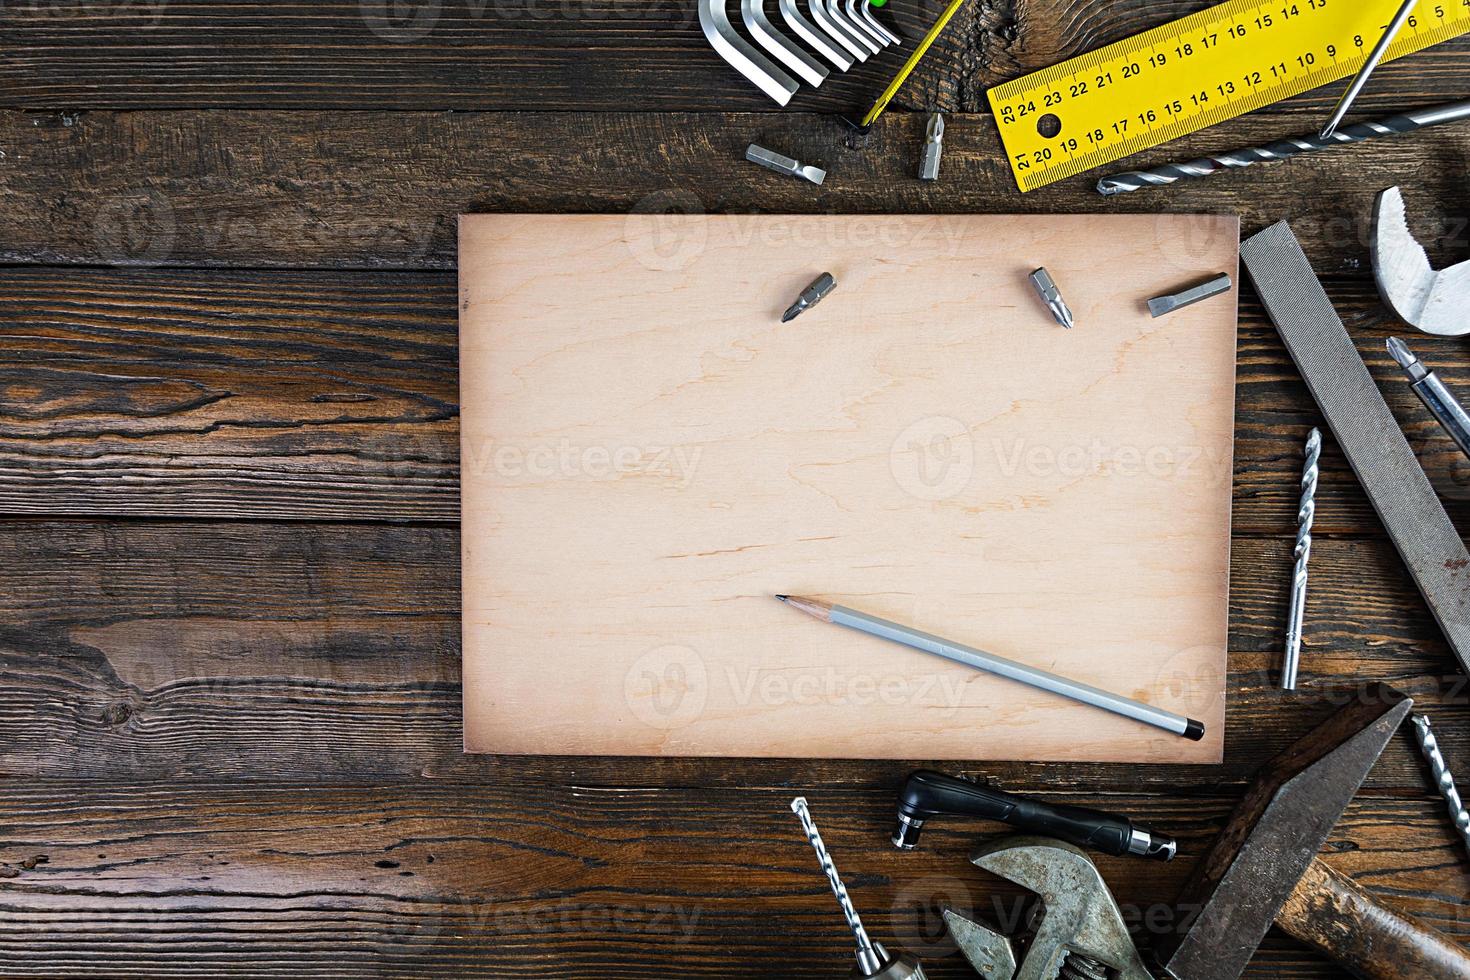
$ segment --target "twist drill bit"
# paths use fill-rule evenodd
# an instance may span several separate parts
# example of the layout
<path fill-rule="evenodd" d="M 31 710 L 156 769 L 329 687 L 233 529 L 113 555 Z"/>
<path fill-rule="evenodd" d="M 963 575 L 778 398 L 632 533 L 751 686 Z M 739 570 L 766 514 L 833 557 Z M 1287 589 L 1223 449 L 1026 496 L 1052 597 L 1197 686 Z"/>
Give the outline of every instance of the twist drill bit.
<path fill-rule="evenodd" d="M 837 285 L 837 281 L 830 273 L 824 272 L 801 292 L 795 301 L 783 314 L 781 318 L 782 323 L 788 322 L 818 303 L 828 295 Z"/>
<path fill-rule="evenodd" d="M 918 961 L 906 955 L 891 957 L 880 943 L 873 941 L 864 927 L 810 814 L 805 797 L 797 797 L 791 803 L 791 809 L 798 816 L 805 834 L 815 852 L 855 940 L 857 964 L 852 975 L 856 977 L 886 980 L 925 980 L 925 975 Z"/>
<path fill-rule="evenodd" d="M 1470 853 L 1470 816 L 1461 800 L 1452 775 L 1449 771 L 1427 717 L 1415 713 L 1411 718 L 1419 748 L 1429 764 L 1436 788 L 1445 800 L 1455 828 Z"/>
<path fill-rule="evenodd" d="M 930 115 L 926 128 L 926 142 L 924 148 L 919 176 L 922 181 L 936 181 L 939 175 L 940 162 L 943 145 L 943 135 L 945 126 L 942 115 L 936 112 Z"/>
<path fill-rule="evenodd" d="M 1294 551 L 1295 557 L 1293 584 L 1280 688 L 1287 690 L 1295 690 L 1303 630 L 1308 578 L 1308 569 L 1312 540 L 1311 531 L 1315 513 L 1315 497 L 1319 475 L 1319 464 L 1322 442 L 1320 430 L 1312 428 L 1305 447 L 1305 458 L 1298 515 L 1298 532 Z"/>
<path fill-rule="evenodd" d="M 1096 187 L 1100 194 L 1110 196 L 1173 183 L 1181 179 L 1208 177 L 1226 170 L 1286 159 L 1296 155 L 1376 138 L 1405 134 L 1424 128 L 1470 118 L 1470 100 L 1423 109 L 1378 121 L 1353 124 L 1339 129 L 1329 138 L 1314 136 L 1283 139 L 1255 148 L 1242 149 L 1192 161 L 1167 165 L 1144 171 L 1133 171 L 1102 178 Z"/>

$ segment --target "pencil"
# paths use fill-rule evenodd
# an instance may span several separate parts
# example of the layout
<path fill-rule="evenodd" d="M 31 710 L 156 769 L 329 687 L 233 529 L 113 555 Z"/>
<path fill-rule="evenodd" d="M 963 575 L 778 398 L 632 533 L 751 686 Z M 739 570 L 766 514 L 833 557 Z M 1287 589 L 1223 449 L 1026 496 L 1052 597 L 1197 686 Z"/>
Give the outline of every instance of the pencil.
<path fill-rule="evenodd" d="M 1206 730 L 1202 722 L 1036 668 L 839 605 L 810 597 L 777 595 L 782 602 L 818 620 L 842 626 L 908 646 L 973 668 L 991 673 L 1147 724 L 1196 741 L 1203 738 Z"/>

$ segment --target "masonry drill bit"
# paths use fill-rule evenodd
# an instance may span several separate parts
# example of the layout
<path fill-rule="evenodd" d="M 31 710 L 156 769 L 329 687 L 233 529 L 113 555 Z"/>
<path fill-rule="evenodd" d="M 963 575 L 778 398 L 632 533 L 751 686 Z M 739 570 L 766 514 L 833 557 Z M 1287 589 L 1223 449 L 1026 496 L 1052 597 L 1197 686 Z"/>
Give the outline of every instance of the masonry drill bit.
<path fill-rule="evenodd" d="M 1379 121 L 1353 124 L 1339 129 L 1329 138 L 1313 136 L 1284 139 L 1255 148 L 1242 149 L 1188 162 L 1171 164 L 1148 170 L 1127 172 L 1103 178 L 1096 187 L 1100 194 L 1110 196 L 1173 183 L 1181 179 L 1208 177 L 1226 170 L 1286 159 L 1296 155 L 1376 138 L 1405 134 L 1427 127 L 1470 119 L 1470 100 L 1423 109 Z"/>
<path fill-rule="evenodd" d="M 827 296 L 837 286 L 837 281 L 830 273 L 824 272 L 803 290 L 792 305 L 784 312 L 781 318 L 782 323 L 789 322 L 808 309 L 814 306 Z"/>
<path fill-rule="evenodd" d="M 1461 800 L 1452 775 L 1449 771 L 1427 717 L 1415 713 L 1411 718 L 1419 748 L 1429 764 L 1436 788 L 1445 800 L 1453 823 L 1468 852 L 1470 852 L 1470 816 Z"/>
<path fill-rule="evenodd" d="M 826 171 L 815 166 L 803 165 L 797 160 L 752 143 L 747 148 L 746 159 L 776 172 L 802 178 L 819 186 L 825 181 Z"/>
<path fill-rule="evenodd" d="M 1283 690 L 1295 690 L 1304 623 L 1304 615 L 1308 578 L 1308 569 L 1312 540 L 1311 531 L 1315 513 L 1315 497 L 1319 475 L 1319 464 L 1322 442 L 1321 432 L 1313 427 L 1306 443 L 1304 470 L 1302 475 L 1292 592 L 1284 657 L 1280 684 Z"/>
<path fill-rule="evenodd" d="M 1029 278 L 1032 284 L 1058 324 L 1069 330 L 1074 326 L 1074 316 L 1064 300 L 1055 282 L 1045 268 L 1039 268 L 1033 272 Z"/>
<path fill-rule="evenodd" d="M 923 153 L 919 177 L 925 181 L 933 181 L 938 179 L 943 142 L 944 123 L 942 114 L 936 112 L 930 115 L 926 128 L 926 140 Z"/>
<path fill-rule="evenodd" d="M 876 978 L 881 976 L 882 980 L 925 980 L 924 972 L 916 959 L 906 955 L 891 957 L 880 943 L 873 941 L 864 927 L 810 814 L 805 797 L 797 797 L 791 803 L 791 809 L 799 818 L 804 832 L 815 852 L 855 940 L 857 964 L 852 973 L 853 977 Z"/>

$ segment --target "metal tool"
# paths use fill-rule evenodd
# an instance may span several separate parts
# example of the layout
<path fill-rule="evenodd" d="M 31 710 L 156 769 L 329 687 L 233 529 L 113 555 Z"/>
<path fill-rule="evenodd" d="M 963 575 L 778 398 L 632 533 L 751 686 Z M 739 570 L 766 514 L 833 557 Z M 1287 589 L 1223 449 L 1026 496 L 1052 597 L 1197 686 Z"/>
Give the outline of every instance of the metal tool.
<path fill-rule="evenodd" d="M 1436 789 L 1445 800 L 1455 830 L 1470 854 L 1470 815 L 1460 798 L 1454 779 L 1446 764 L 1428 718 L 1421 714 L 1413 714 L 1411 718 L 1418 746 L 1429 764 Z"/>
<path fill-rule="evenodd" d="M 1366 84 L 1420 0 L 1405 0 L 1401 7 L 1338 102 L 1328 122 L 1319 133 L 1321 139 L 1330 139 Z"/>
<path fill-rule="evenodd" d="M 1314 427 L 1310 433 L 1305 446 L 1298 515 L 1298 528 L 1295 547 L 1292 589 L 1280 686 L 1284 690 L 1295 690 L 1304 628 L 1304 619 L 1308 580 L 1308 570 L 1312 541 L 1311 532 L 1315 514 L 1315 499 L 1319 476 L 1319 466 L 1322 444 L 1321 431 Z"/>
<path fill-rule="evenodd" d="M 885 33 L 876 30 L 858 10 L 858 0 L 845 0 L 844 12 L 848 23 L 854 26 L 865 36 L 875 43 L 880 51 L 888 46 L 890 42 Z"/>
<path fill-rule="evenodd" d="M 820 186 L 825 179 L 826 171 L 814 166 L 804 165 L 794 159 L 752 143 L 747 147 L 746 159 L 779 173 L 799 177 Z"/>
<path fill-rule="evenodd" d="M 972 863 L 1038 895 L 1044 905 L 1024 959 L 1018 969 L 1010 941 L 1004 936 L 947 908 L 943 913 L 946 925 L 961 951 L 985 980 L 1151 980 L 1125 925 L 1119 907 L 1091 860 L 1078 847 L 1041 837 L 1012 837 L 980 847 L 972 856 Z"/>
<path fill-rule="evenodd" d="M 723 0 L 697 0 L 700 24 L 709 43 L 722 58 L 770 97 L 783 106 L 787 105 L 799 87 L 799 83 L 763 55 L 739 35 L 730 21 Z"/>
<path fill-rule="evenodd" d="M 849 608 L 809 597 L 777 595 L 778 599 L 816 619 L 882 638 L 980 670 L 991 673 L 1159 728 L 1195 741 L 1204 738 L 1205 728 L 1202 722 L 1033 667 Z"/>
<path fill-rule="evenodd" d="M 1329 955 L 1361 978 L 1470 977 L 1470 954 L 1442 934 L 1409 917 L 1380 905 L 1371 895 L 1315 856 L 1412 706 L 1411 698 L 1376 682 L 1346 693 L 1333 706 L 1327 720 L 1264 766 L 1209 852 L 1200 860 L 1177 902 L 1186 927 L 1157 936 L 1153 948 L 1167 974 L 1180 980 L 1223 980 L 1239 977 L 1272 924 Z"/>
<path fill-rule="evenodd" d="M 918 770 L 908 776 L 898 796 L 898 826 L 892 842 L 903 851 L 915 848 L 926 820 L 942 814 L 965 815 L 1004 822 L 1020 830 L 1057 837 L 1072 844 L 1116 856 L 1132 855 L 1167 861 L 1174 857 L 1178 848 L 1175 839 L 1136 828 L 1128 818 L 1090 808 L 1047 804 L 934 771 Z"/>
<path fill-rule="evenodd" d="M 879 21 L 873 11 L 873 3 L 869 0 L 855 0 L 855 5 L 859 15 L 867 25 L 890 45 L 902 46 L 902 40 Z"/>
<path fill-rule="evenodd" d="M 825 2 L 827 12 L 831 20 L 835 24 L 870 55 L 880 53 L 884 46 L 871 37 L 864 28 L 849 20 L 843 11 L 842 0 L 810 0 L 813 6 Z"/>
<path fill-rule="evenodd" d="M 851 68 L 855 61 L 840 44 L 835 43 L 833 38 L 804 15 L 794 0 L 778 0 L 778 8 L 789 28 L 799 37 L 840 70 L 845 71 Z"/>
<path fill-rule="evenodd" d="M 1296 155 L 1375 138 L 1405 134 L 1430 126 L 1470 119 L 1470 101 L 1463 101 L 1394 116 L 1380 121 L 1352 124 L 1337 130 L 1331 138 L 1299 137 L 1275 141 L 1260 147 L 1237 150 L 1187 162 L 1172 164 L 1148 170 L 1127 172 L 1103 178 L 1096 187 L 1100 194 L 1110 196 L 1173 183 L 1181 179 L 1209 177 L 1227 170 L 1287 159 Z"/>
<path fill-rule="evenodd" d="M 1470 563 L 1467 550 L 1288 225 L 1282 221 L 1244 242 L 1240 253 L 1266 309 L 1435 618 L 1464 670 L 1470 673 L 1470 618 L 1464 614 L 1465 569 Z"/>
<path fill-rule="evenodd" d="M 782 323 L 789 322 L 808 309 L 816 305 L 830 293 L 837 285 L 837 281 L 830 273 L 824 272 L 803 290 L 796 300 L 784 313 L 781 318 Z"/>
<path fill-rule="evenodd" d="M 834 18 L 825 5 L 824 0 L 810 0 L 809 7 L 812 18 L 823 30 L 855 59 L 860 62 L 865 62 L 872 53 L 868 47 L 862 44 L 840 23 Z"/>
<path fill-rule="evenodd" d="M 1147 305 L 1152 317 L 1157 318 L 1230 291 L 1233 285 L 1231 277 L 1227 274 L 1222 274 L 1214 278 L 1176 293 L 1149 299 Z"/>
<path fill-rule="evenodd" d="M 1412 388 L 1421 401 L 1465 454 L 1470 457 L 1470 416 L 1434 372 L 1428 370 L 1399 338 L 1389 337 L 1387 347 L 1391 355 L 1410 379 Z"/>
<path fill-rule="evenodd" d="M 866 131 L 882 114 L 937 38 L 967 0 L 950 0 L 947 6 L 922 39 L 893 79 L 862 118 L 853 125 L 860 131 Z M 811 0 L 814 8 L 821 0 Z"/>
<path fill-rule="evenodd" d="M 852 970 L 850 976 L 867 980 L 924 980 L 925 974 L 918 960 L 906 954 L 891 957 L 882 945 L 870 938 L 852 902 L 810 814 L 807 802 L 804 797 L 796 797 L 791 804 L 791 809 L 796 814 L 826 876 L 855 940 L 857 964 Z"/>
<path fill-rule="evenodd" d="M 944 122 L 942 114 L 936 112 L 930 114 L 926 127 L 926 138 L 920 167 L 919 178 L 926 181 L 933 181 L 938 179 L 943 144 Z"/>
<path fill-rule="evenodd" d="M 1427 333 L 1443 336 L 1462 336 L 1470 333 L 1470 260 L 1437 272 L 1432 266 L 1425 251 L 1409 230 L 1403 197 L 1398 187 L 1392 187 L 1382 192 L 1377 199 L 1370 231 L 1370 253 L 1380 295 L 1393 312 L 1406 322 Z"/>
<path fill-rule="evenodd" d="M 743 22 L 750 33 L 762 47 L 802 80 L 813 86 L 820 86 L 828 76 L 828 69 L 778 30 L 769 20 L 764 9 L 764 0 L 741 0 L 741 10 Z"/>
<path fill-rule="evenodd" d="M 1054 318 L 1064 328 L 1071 329 L 1074 325 L 1074 316 L 1065 302 L 1056 284 L 1049 273 L 1045 268 L 1038 268 L 1029 277 L 1032 284 Z"/>

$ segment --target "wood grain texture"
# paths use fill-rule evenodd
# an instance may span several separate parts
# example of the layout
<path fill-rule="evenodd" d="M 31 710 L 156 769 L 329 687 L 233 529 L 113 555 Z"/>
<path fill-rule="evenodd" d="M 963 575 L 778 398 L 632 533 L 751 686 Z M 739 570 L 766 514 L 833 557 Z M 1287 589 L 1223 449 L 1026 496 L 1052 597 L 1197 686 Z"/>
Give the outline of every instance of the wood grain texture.
<path fill-rule="evenodd" d="M 805 113 L 452 113 L 190 112 L 57 114 L 0 112 L 0 139 L 8 164 L 0 170 L 0 262 L 43 264 L 453 269 L 456 214 L 494 212 L 555 213 L 1239 213 L 1245 235 L 1288 216 L 1320 275 L 1365 274 L 1368 218 L 1376 192 L 1413 176 L 1407 202 L 1414 230 L 1446 261 L 1469 252 L 1470 189 L 1462 178 L 1470 147 L 1470 126 L 1450 126 L 1174 186 L 1166 194 L 1144 192 L 1106 200 L 1095 193 L 1096 174 L 1080 176 L 1023 196 L 1017 193 L 992 119 L 982 115 L 951 115 L 946 123 L 943 181 L 915 181 L 924 117 L 895 112 L 860 139 L 834 116 Z M 1320 118 L 1265 111 L 1120 161 L 1119 168 L 1184 159 L 1316 130 Z M 822 188 L 763 170 L 742 157 L 752 140 L 829 170 Z M 1470 71 L 1457 95 L 1470 98 Z M 1437 101 L 1457 96 L 1447 85 Z"/>
<path fill-rule="evenodd" d="M 528 754 L 903 757 L 914 739 L 937 757 L 1218 763 L 1222 750 L 1237 310 L 1227 300 L 1152 319 L 1140 298 L 1236 269 L 1238 224 L 1228 217 L 695 217 L 673 227 L 655 218 L 474 215 L 460 218 L 460 325 L 465 741 L 467 751 Z M 1202 723 L 1198 741 L 966 667 L 803 619 L 771 600 L 780 592 L 817 596 L 960 641 Z M 1026 278 L 1045 263 L 1078 318 L 1075 330 L 1058 326 Z M 823 269 L 838 278 L 832 297 L 788 325 L 779 313 Z M 1118 262 L 1104 271 L 1092 257 L 1103 246 Z"/>
<path fill-rule="evenodd" d="M 190 973 L 311 976 L 362 975 L 578 978 L 655 976 L 730 977 L 747 968 L 773 976 L 821 976 L 846 967 L 850 940 L 787 804 L 794 790 L 783 787 L 651 789 L 527 783 L 469 788 L 432 783 L 268 788 L 224 784 L 112 790 L 81 782 L 14 788 L 0 804 L 0 823 L 10 829 L 0 850 L 0 946 L 9 976 L 66 972 L 169 976 Z M 900 853 L 889 844 L 892 788 L 809 792 L 810 804 L 868 927 L 891 945 L 921 955 L 935 978 L 974 976 L 935 926 L 941 903 L 1000 922 L 1014 922 L 1023 909 L 1020 890 L 967 864 L 975 838 L 1002 830 L 996 824 L 934 820 L 919 850 Z M 1467 878 L 1443 835 L 1433 798 L 1363 796 L 1352 804 L 1336 829 L 1324 859 L 1371 892 L 1457 938 L 1469 937 Z M 1128 794 L 1053 793 L 1051 799 L 1138 814 L 1181 839 L 1181 857 L 1168 865 L 1099 855 L 1096 861 L 1143 945 L 1179 923 L 1171 898 L 1235 801 L 1228 795 L 1171 800 Z M 1271 939 L 1250 977 L 1331 977 L 1316 955 Z M 1405 845 L 1417 848 L 1413 867 L 1403 866 Z"/>
<path fill-rule="evenodd" d="M 459 511 L 455 282 L 452 273 L 250 270 L 88 270 L 16 267 L 0 269 L 0 333 L 10 353 L 0 375 L 0 507 L 9 514 L 160 516 L 289 520 L 457 520 Z M 1250 288 L 1240 295 L 1233 529 L 1238 536 L 1294 534 L 1301 440 L 1321 418 Z M 1393 328 L 1369 280 L 1335 276 L 1327 287 L 1454 520 L 1470 528 L 1470 464 L 1419 404 L 1382 347 Z M 1321 535 L 1382 535 L 1382 528 L 1336 445 L 1326 441 L 1316 527 Z M 1470 363 L 1457 339 L 1421 337 L 1414 347 L 1454 390 L 1470 390 Z"/>
<path fill-rule="evenodd" d="M 203 0 L 136 0 L 96 5 L 28 0 L 7 7 L 0 35 L 6 70 L 0 105 L 26 109 L 235 107 L 571 110 L 774 110 L 776 106 L 717 57 L 704 39 L 690 0 L 663 0 L 634 4 L 611 0 L 363 0 L 279 0 L 227 6 Z M 1087 0 L 1071 3 L 976 0 L 968 3 L 901 94 L 896 106 L 970 112 L 985 111 L 984 92 L 990 86 L 1208 7 L 1206 0 L 1170 0 L 1148 3 Z M 1470 45 L 1463 37 L 1423 53 L 1410 64 L 1385 65 L 1359 103 L 1363 112 L 1396 111 L 1426 91 L 1465 91 Z M 845 112 L 870 104 L 912 49 L 912 39 L 903 52 L 891 51 L 845 73 L 835 72 L 820 89 L 802 88 L 792 106 L 802 112 Z M 918 37 L 944 6 L 937 0 L 891 0 L 897 27 L 910 38 Z M 1331 106 L 1337 93 L 1324 87 L 1291 103 L 1319 114 Z"/>
<path fill-rule="evenodd" d="M 453 783 L 578 780 L 614 785 L 629 778 L 628 763 L 613 759 L 464 757 L 460 751 L 458 535 L 449 528 L 142 521 L 32 521 L 0 524 L 0 568 L 25 569 L 0 596 L 6 630 L 0 640 L 9 683 L 0 688 L 0 773 L 17 786 L 25 779 L 383 781 L 429 778 Z M 1232 787 L 1372 679 L 1384 679 L 1417 698 L 1452 759 L 1470 751 L 1470 694 L 1385 542 L 1324 539 L 1317 546 L 1300 694 L 1286 696 L 1275 687 L 1290 565 L 1290 541 L 1236 540 L 1232 565 L 1233 595 L 1226 761 L 1220 767 L 970 763 L 959 768 L 1010 788 L 1088 786 L 1102 792 L 1140 788 L 1189 793 Z M 908 762 L 639 760 L 639 785 L 896 785 L 908 768 L 934 762 L 917 743 Z M 1425 767 L 1407 734 L 1393 742 L 1368 781 L 1378 791 L 1424 789 Z"/>

